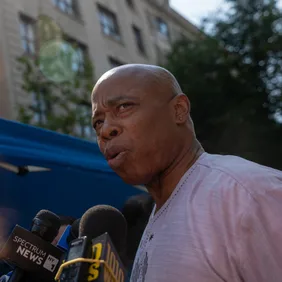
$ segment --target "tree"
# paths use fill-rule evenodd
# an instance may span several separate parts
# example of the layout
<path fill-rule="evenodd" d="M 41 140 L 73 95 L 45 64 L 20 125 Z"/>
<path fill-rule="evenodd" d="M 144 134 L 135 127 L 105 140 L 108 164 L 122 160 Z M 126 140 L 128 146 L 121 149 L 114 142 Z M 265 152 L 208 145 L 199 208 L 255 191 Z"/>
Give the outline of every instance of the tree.
<path fill-rule="evenodd" d="M 193 42 L 184 39 L 176 43 L 169 54 L 166 67 L 176 76 L 183 90 L 188 96 L 191 101 L 192 108 L 191 112 L 198 137 L 207 151 L 214 153 L 224 153 L 240 155 L 261 163 L 282 168 L 282 162 L 278 157 L 281 147 L 282 132 L 281 124 L 276 121 L 281 109 L 281 99 L 282 81 L 281 77 L 282 55 L 282 14 L 274 0 L 261 0 L 244 2 L 237 0 L 228 0 L 230 7 L 227 11 L 214 18 L 205 19 L 204 28 L 211 25 L 212 28 L 204 39 Z"/>
<path fill-rule="evenodd" d="M 25 123 L 30 124 L 55 131 L 79 137 L 86 138 L 93 137 L 94 132 L 91 129 L 91 110 L 90 95 L 93 85 L 93 67 L 89 58 L 78 53 L 77 46 L 71 45 L 66 41 L 59 39 L 47 41 L 41 48 L 39 54 L 36 58 L 32 58 L 25 56 L 18 58 L 21 65 L 23 80 L 23 89 L 28 96 L 31 102 L 27 107 L 24 105 L 19 105 L 19 120 Z"/>

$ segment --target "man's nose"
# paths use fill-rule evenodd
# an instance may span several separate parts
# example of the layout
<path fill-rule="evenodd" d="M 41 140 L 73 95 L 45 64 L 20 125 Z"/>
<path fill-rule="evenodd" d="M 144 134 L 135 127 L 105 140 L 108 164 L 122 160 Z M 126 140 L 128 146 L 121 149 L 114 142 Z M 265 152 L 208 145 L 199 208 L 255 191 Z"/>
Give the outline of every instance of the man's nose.
<path fill-rule="evenodd" d="M 120 135 L 121 131 L 121 128 L 117 125 L 113 123 L 105 121 L 101 129 L 101 137 L 105 140 L 110 140 Z"/>

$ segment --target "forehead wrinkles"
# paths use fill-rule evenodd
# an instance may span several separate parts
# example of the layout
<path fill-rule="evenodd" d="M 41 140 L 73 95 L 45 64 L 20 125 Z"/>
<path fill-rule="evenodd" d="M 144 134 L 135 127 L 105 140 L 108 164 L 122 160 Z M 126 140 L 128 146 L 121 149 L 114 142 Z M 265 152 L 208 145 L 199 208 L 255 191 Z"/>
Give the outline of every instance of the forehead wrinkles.
<path fill-rule="evenodd" d="M 92 96 L 92 103 L 99 104 L 106 106 L 108 101 L 112 101 L 117 100 L 122 97 L 127 98 L 137 98 L 140 100 L 142 100 L 149 90 L 144 83 L 140 82 L 140 80 L 133 79 L 127 78 L 117 78 L 113 79 L 108 79 L 107 81 L 103 81 L 101 84 L 94 88 Z"/>
<path fill-rule="evenodd" d="M 120 73 L 115 73 L 102 80 L 94 89 L 92 97 L 92 102 L 96 104 L 100 104 L 105 107 L 107 98 L 110 97 L 119 96 L 128 94 L 136 97 L 137 96 L 142 100 L 146 99 L 152 103 L 161 103 L 167 100 L 167 98 L 175 95 L 173 88 L 171 84 L 171 79 L 167 73 L 148 71 L 147 72 L 141 71 L 129 71 L 131 72 Z"/>

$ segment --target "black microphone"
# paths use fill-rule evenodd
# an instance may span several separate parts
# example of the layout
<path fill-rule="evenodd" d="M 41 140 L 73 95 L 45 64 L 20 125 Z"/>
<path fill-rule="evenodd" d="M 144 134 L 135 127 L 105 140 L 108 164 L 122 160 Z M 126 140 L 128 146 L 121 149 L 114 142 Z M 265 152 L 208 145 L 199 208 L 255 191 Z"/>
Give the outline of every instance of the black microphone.
<path fill-rule="evenodd" d="M 91 208 L 85 212 L 81 219 L 79 229 L 79 238 L 71 242 L 70 248 L 65 263 L 62 264 L 55 279 L 64 282 L 77 282 L 94 281 L 99 282 L 110 281 L 125 281 L 125 269 L 121 260 L 118 254 L 124 252 L 126 243 L 127 230 L 126 221 L 122 214 L 118 210 L 113 207 L 104 205 L 99 205 Z"/>
<path fill-rule="evenodd" d="M 145 229 L 146 227 L 155 204 L 153 198 L 149 194 L 145 193 L 144 194 L 140 194 L 132 196 L 127 200 L 121 210 L 127 222 L 128 231 L 126 251 L 126 261 L 125 265 L 130 268 L 134 261 L 138 247 Z"/>
<path fill-rule="evenodd" d="M 36 276 L 42 269 L 47 281 L 55 275 L 51 273 L 56 269 L 62 254 L 60 250 L 50 244 L 58 233 L 60 226 L 60 220 L 58 216 L 47 210 L 42 210 L 37 213 L 32 222 L 31 230 L 29 231 L 17 225 L 13 230 L 9 238 L 1 252 L 0 257 L 5 259 L 16 265 L 16 266 L 8 282 L 20 282 L 25 281 L 28 275 Z M 42 279 L 43 282 L 46 279 Z"/>
<path fill-rule="evenodd" d="M 46 210 L 40 210 L 36 215 L 33 220 L 32 222 L 31 233 L 32 233 L 38 236 L 44 240 L 48 242 L 52 242 L 57 235 L 61 225 L 60 220 L 60 219 L 57 215 L 50 211 Z"/>

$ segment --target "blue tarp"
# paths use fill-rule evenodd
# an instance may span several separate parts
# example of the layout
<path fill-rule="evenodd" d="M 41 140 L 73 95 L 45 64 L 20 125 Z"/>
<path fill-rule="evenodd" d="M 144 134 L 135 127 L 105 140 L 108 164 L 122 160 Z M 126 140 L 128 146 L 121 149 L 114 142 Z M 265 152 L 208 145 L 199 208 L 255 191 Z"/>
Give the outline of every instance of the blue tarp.
<path fill-rule="evenodd" d="M 99 151 L 97 144 L 19 123 L 0 119 L 0 162 L 16 166 L 35 166 L 48 169 L 49 171 L 31 172 L 21 175 L 15 173 L 6 168 L 0 168 L 0 185 L 1 189 L 0 200 L 0 214 L 4 207 L 16 212 L 16 216 L 11 219 L 11 224 L 17 223 L 28 228 L 34 215 L 41 209 L 47 209 L 61 215 L 70 215 L 79 218 L 88 208 L 98 204 L 107 204 L 121 208 L 127 198 L 142 191 L 123 182 L 110 168 Z"/>

